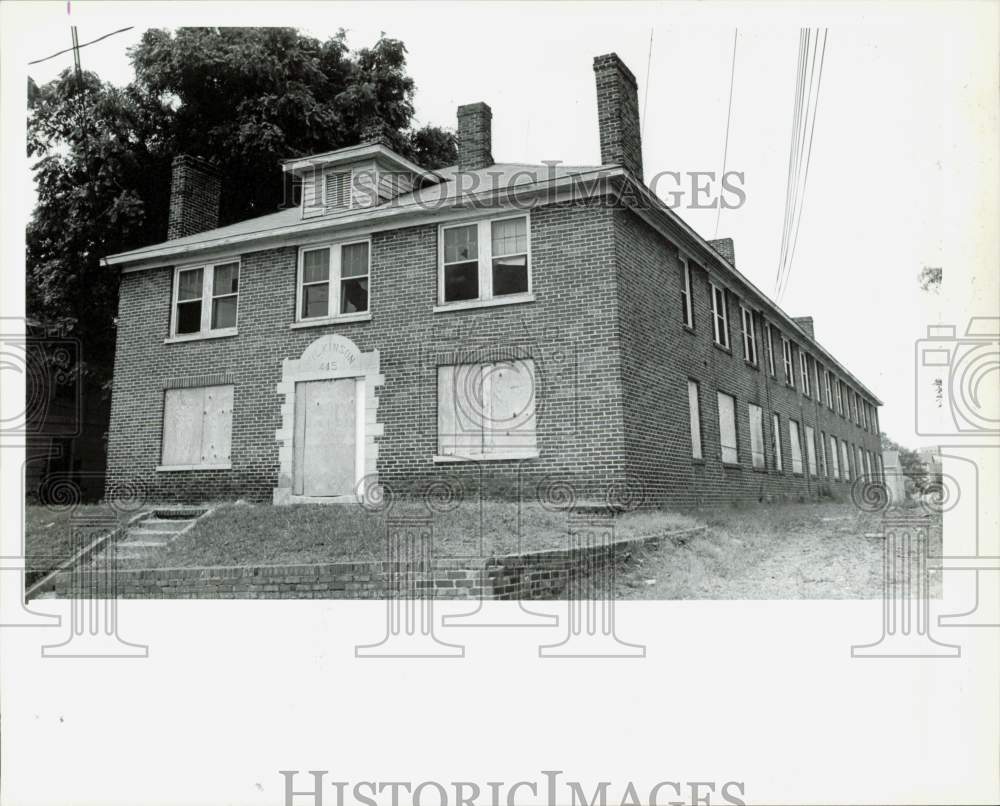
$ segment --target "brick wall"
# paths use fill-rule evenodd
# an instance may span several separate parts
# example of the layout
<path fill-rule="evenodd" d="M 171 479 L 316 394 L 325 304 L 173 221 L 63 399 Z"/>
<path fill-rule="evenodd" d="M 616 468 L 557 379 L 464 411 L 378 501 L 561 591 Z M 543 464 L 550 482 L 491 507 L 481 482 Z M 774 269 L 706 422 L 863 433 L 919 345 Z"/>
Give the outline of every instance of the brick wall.
<path fill-rule="evenodd" d="M 594 57 L 593 67 L 595 74 L 601 159 L 603 165 L 617 164 L 622 166 L 640 183 L 643 179 L 643 167 L 637 82 L 633 74 L 615 53 Z"/>
<path fill-rule="evenodd" d="M 879 454 L 879 438 L 818 402 L 815 393 L 810 398 L 784 385 L 777 325 L 773 321 L 777 377 L 770 377 L 762 321 L 756 320 L 758 366 L 751 366 L 744 360 L 737 286 L 729 281 L 728 312 L 731 350 L 714 345 L 707 272 L 692 270 L 694 331 L 683 325 L 681 296 L 683 275 L 676 249 L 632 212 L 623 210 L 615 212 L 615 224 L 623 379 L 626 475 L 632 488 L 644 491 L 654 503 L 709 505 L 737 499 L 756 500 L 777 497 L 817 497 L 823 484 L 837 496 L 846 496 L 857 473 L 854 465 L 855 445 Z M 823 431 L 851 444 L 851 483 L 822 478 L 818 443 L 816 477 L 809 476 L 804 431 L 806 424 L 814 427 L 817 443 Z M 717 396 L 719 390 L 736 397 L 739 467 L 724 466 L 721 460 Z M 766 471 L 754 470 L 751 465 L 749 402 L 763 407 Z M 703 461 L 692 460 L 687 383 L 689 378 L 699 381 Z M 804 475 L 792 474 L 788 418 L 801 423 Z M 772 413 L 779 413 L 784 472 L 776 470 L 771 424 Z M 794 357 L 796 386 L 799 382 L 797 353 Z"/>
<path fill-rule="evenodd" d="M 417 591 L 416 596 L 444 599 L 520 600 L 557 598 L 566 594 L 570 585 L 588 574 L 600 573 L 638 546 L 652 548 L 665 540 L 685 540 L 705 530 L 703 526 L 662 535 L 573 548 L 478 559 L 437 559 L 413 563 L 381 561 L 288 565 L 153 569 L 122 569 L 115 572 L 113 585 L 107 577 L 98 578 L 92 569 L 75 578 L 72 572 L 61 573 L 43 589 L 62 597 L 86 596 L 99 599 L 114 590 L 119 598 L 294 599 L 384 599 L 394 590 Z"/>
<path fill-rule="evenodd" d="M 373 235 L 371 269 L 371 321 L 293 329 L 297 250 L 291 246 L 242 255 L 237 336 L 165 344 L 169 329 L 172 269 L 164 268 L 122 275 L 109 448 L 108 484 L 129 481 L 142 484 L 154 500 L 203 500 L 236 497 L 269 502 L 279 474 L 275 431 L 280 427 L 278 385 L 282 359 L 299 356 L 308 344 L 327 332 L 351 338 L 362 351 L 379 349 L 385 385 L 379 389 L 379 422 L 386 424 L 378 459 L 379 480 L 400 491 L 417 491 L 437 478 L 460 481 L 467 495 L 514 495 L 519 484 L 532 495 L 539 480 L 554 476 L 577 485 L 580 496 L 597 496 L 624 477 L 622 410 L 616 327 L 618 319 L 614 272 L 613 212 L 594 201 L 537 208 L 530 213 L 534 303 L 434 313 L 437 296 L 437 225 L 418 226 Z M 437 364 L 484 359 L 499 348 L 535 360 L 537 379 L 537 436 L 540 459 L 437 465 Z M 164 382 L 169 378 L 228 372 L 234 384 L 231 470 L 159 471 Z"/>
<path fill-rule="evenodd" d="M 492 122 L 492 112 L 490 107 L 482 102 L 459 106 L 457 111 L 458 127 L 457 137 L 458 153 L 458 167 L 465 171 L 479 170 L 493 165 L 491 128 Z"/>
<path fill-rule="evenodd" d="M 173 239 L 192 235 L 218 227 L 221 186 L 221 180 L 215 168 L 205 161 L 186 155 L 179 155 L 172 161 L 171 187 L 169 209 L 167 239 Z"/>

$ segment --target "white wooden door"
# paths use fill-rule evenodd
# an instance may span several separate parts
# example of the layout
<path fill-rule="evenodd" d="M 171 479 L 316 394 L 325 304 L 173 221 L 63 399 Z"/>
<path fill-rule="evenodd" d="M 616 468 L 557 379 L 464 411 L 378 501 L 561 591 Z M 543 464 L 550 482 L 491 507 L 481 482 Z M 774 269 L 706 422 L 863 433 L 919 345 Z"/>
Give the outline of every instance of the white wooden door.
<path fill-rule="evenodd" d="M 356 481 L 356 447 L 357 443 L 356 396 L 356 379 L 344 379 L 303 382 L 296 384 L 294 450 L 294 494 L 315 497 L 326 497 L 352 494 Z"/>

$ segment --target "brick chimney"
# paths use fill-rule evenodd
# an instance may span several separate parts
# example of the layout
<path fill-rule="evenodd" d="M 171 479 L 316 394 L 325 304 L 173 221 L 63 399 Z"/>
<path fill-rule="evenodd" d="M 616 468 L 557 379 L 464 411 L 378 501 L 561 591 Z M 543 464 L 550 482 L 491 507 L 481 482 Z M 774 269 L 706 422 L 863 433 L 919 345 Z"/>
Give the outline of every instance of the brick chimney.
<path fill-rule="evenodd" d="M 639 182 L 643 181 L 642 151 L 637 81 L 629 69 L 615 53 L 595 57 L 593 63 L 596 83 L 601 159 L 603 165 L 617 164 L 623 167 Z"/>
<path fill-rule="evenodd" d="M 722 238 L 720 239 L 708 240 L 709 245 L 719 254 L 728 261 L 731 265 L 735 267 L 735 252 L 733 239 L 729 238 Z"/>
<path fill-rule="evenodd" d="M 204 160 L 187 155 L 178 155 L 173 159 L 171 182 L 167 239 L 175 239 L 195 234 L 218 227 L 221 189 L 221 179 L 216 169 Z"/>
<path fill-rule="evenodd" d="M 484 101 L 460 106 L 457 111 L 458 123 L 458 169 L 468 171 L 486 168 L 494 164 L 492 153 L 492 110 Z"/>
<path fill-rule="evenodd" d="M 389 129 L 386 123 L 381 118 L 375 117 L 363 129 L 361 135 L 361 143 L 379 144 L 392 149 L 392 144 L 389 135 Z"/>
<path fill-rule="evenodd" d="M 812 338 L 815 339 L 814 328 L 814 322 L 813 317 L 793 317 L 793 321 Z"/>

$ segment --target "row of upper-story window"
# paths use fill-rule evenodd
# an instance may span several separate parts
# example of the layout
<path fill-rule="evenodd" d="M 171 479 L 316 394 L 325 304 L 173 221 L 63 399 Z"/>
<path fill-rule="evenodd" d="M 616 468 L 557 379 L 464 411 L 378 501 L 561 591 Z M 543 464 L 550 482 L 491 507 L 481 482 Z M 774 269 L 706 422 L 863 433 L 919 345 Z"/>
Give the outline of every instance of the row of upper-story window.
<path fill-rule="evenodd" d="M 786 418 L 792 474 L 804 475 L 806 467 L 810 476 L 828 477 L 834 480 L 851 481 L 851 464 L 854 463 L 854 476 L 882 477 L 883 468 L 878 454 L 821 430 L 818 437 L 814 428 L 793 418 Z M 751 465 L 754 470 L 784 472 L 781 419 L 778 413 L 771 412 L 771 425 L 772 456 L 770 466 L 765 452 L 764 411 L 762 407 L 754 403 L 747 403 L 751 458 Z M 720 390 L 716 395 L 719 433 L 719 459 L 725 465 L 739 465 L 741 461 L 738 434 L 737 411 L 737 398 Z M 704 460 L 704 439 L 702 425 L 701 385 L 697 380 L 688 379 L 688 397 L 691 455 L 693 460 Z"/>
<path fill-rule="evenodd" d="M 803 395 L 821 403 L 870 433 L 879 434 L 879 428 L 877 408 L 778 329 L 742 301 L 737 300 L 740 314 L 740 335 L 744 360 L 753 367 L 759 369 L 758 335 L 762 336 L 766 355 L 767 369 L 771 377 L 778 378 L 778 361 L 775 350 L 775 331 L 780 340 L 781 356 L 780 362 L 781 378 L 786 386 L 799 389 Z M 713 342 L 723 349 L 731 352 L 729 315 L 731 292 L 709 278 L 708 283 L 709 291 L 708 310 L 711 322 Z M 689 331 L 696 332 L 695 288 L 692 278 L 693 270 L 706 271 L 685 256 L 681 254 L 682 283 L 681 287 L 682 323 Z M 762 333 L 758 333 L 758 320 L 763 322 Z"/>
<path fill-rule="evenodd" d="M 529 216 L 523 214 L 440 226 L 438 232 L 438 305 L 434 310 L 509 303 L 532 299 Z M 295 326 L 370 319 L 371 275 L 371 238 L 303 246 L 299 249 L 295 293 Z M 236 335 L 238 318 L 240 259 L 229 258 L 223 261 L 176 267 L 174 274 L 170 340 L 181 340 Z"/>

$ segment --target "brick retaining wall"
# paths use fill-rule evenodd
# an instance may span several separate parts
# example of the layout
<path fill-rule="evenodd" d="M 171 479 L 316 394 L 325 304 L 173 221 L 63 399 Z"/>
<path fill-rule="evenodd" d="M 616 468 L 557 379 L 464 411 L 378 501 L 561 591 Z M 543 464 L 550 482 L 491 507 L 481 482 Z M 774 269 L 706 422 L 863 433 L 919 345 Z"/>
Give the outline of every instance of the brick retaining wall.
<path fill-rule="evenodd" d="M 424 562 L 393 562 L 377 561 L 313 564 L 118 570 L 115 586 L 94 579 L 93 571 L 85 576 L 88 590 L 117 590 L 118 598 L 260 599 L 382 599 L 396 594 L 409 598 L 414 591 L 445 599 L 489 599 L 504 600 L 560 598 L 571 583 L 603 570 L 635 548 L 654 548 L 665 540 L 687 539 L 705 531 L 703 526 L 659 535 L 567 549 L 540 551 L 486 558 L 439 558 Z M 59 597 L 73 596 L 73 584 L 80 580 L 66 571 L 53 580 L 52 588 Z M 594 598 L 608 598 L 612 593 L 598 590 Z"/>

